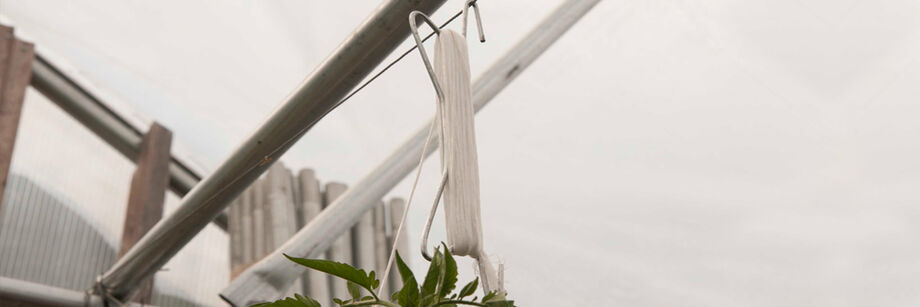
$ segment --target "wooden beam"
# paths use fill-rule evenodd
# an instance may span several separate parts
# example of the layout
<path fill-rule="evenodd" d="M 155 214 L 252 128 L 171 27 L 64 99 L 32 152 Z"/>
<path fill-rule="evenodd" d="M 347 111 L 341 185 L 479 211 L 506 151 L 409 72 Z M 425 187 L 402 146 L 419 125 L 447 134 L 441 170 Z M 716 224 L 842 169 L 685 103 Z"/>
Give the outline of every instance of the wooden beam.
<path fill-rule="evenodd" d="M 25 92 L 31 78 L 31 67 L 34 56 L 34 47 L 31 43 L 20 41 L 14 37 L 12 28 L 0 26 L 0 205 L 1 205 L 8 175 L 22 108 Z"/>
<path fill-rule="evenodd" d="M 119 252 L 119 257 L 123 256 L 135 243 L 161 219 L 164 205 L 166 191 L 169 180 L 169 173 L 170 151 L 172 135 L 171 131 L 157 123 L 153 123 L 148 131 L 143 137 L 138 158 L 136 162 L 137 167 L 132 178 L 121 246 Z M 152 278 L 142 284 L 134 297 L 135 301 L 142 303 L 149 303 L 153 285 Z"/>

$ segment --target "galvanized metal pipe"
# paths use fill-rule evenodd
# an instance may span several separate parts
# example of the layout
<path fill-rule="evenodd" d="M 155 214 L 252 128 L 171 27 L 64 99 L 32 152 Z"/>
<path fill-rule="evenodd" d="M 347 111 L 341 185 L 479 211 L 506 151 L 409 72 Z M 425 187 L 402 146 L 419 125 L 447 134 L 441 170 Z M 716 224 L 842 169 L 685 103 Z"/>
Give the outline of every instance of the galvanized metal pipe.
<path fill-rule="evenodd" d="M 4 277 L 0 277 L 0 304 L 7 304 L 11 303 L 16 306 L 22 305 L 29 306 L 82 307 L 101 307 L 105 306 L 102 297 L 95 295 L 88 295 L 83 292 L 61 288 L 15 279 Z M 142 306 L 141 304 L 131 302 L 124 305 L 130 307 Z M 152 307 L 151 305 L 142 305 Z"/>
<path fill-rule="evenodd" d="M 300 275 L 303 268 L 285 259 L 281 253 L 302 257 L 314 257 L 319 253 L 326 250 L 335 239 L 347 230 L 378 201 L 416 167 L 417 160 L 425 142 L 430 120 L 372 171 L 353 186 L 281 247 L 246 270 L 221 292 L 221 297 L 236 306 L 275 299 L 281 296 L 286 286 Z M 473 85 L 473 101 L 476 111 L 480 110 L 596 4 L 601 0 L 568 0 L 562 4 L 476 80 Z M 433 135 L 425 155 L 430 155 L 437 146 L 437 135 Z"/>
<path fill-rule="evenodd" d="M 411 11 L 417 10 L 431 14 L 446 0 L 388 0 L 376 8 L 371 14 L 275 111 L 265 122 L 210 175 L 192 189 L 172 215 L 163 219 L 152 229 L 105 274 L 101 282 L 105 288 L 117 297 L 124 297 L 143 279 L 152 275 L 248 186 L 254 181 L 302 135 L 337 105 L 339 101 L 363 79 L 401 43 L 408 37 L 409 29 L 406 18 Z"/>
<path fill-rule="evenodd" d="M 131 161 L 135 161 L 139 153 L 143 132 L 135 127 L 110 108 L 105 103 L 89 90 L 81 86 L 63 71 L 57 68 L 39 52 L 32 64 L 32 72 L 31 85 L 41 93 Z M 192 170 L 187 164 L 176 157 L 172 155 L 169 165 L 169 188 L 181 197 L 188 193 L 200 180 L 201 175 Z M 214 221 L 217 225 L 226 230 L 227 226 L 227 216 L 223 214 Z"/>

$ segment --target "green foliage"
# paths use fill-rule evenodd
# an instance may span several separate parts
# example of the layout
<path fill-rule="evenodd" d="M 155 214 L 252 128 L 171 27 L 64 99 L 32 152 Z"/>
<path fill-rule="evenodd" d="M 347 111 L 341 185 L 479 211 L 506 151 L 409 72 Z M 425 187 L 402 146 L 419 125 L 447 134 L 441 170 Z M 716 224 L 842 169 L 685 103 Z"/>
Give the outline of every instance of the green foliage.
<path fill-rule="evenodd" d="M 493 307 L 514 307 L 513 301 L 506 300 L 504 294 L 494 292 L 486 294 L 480 301 L 475 297 L 468 300 L 464 299 L 474 293 L 479 284 L 478 278 L 467 284 L 458 293 L 453 293 L 457 284 L 457 264 L 447 247 L 442 242 L 443 254 L 440 247 L 436 249 L 423 283 L 420 288 L 415 277 L 397 252 L 396 257 L 397 267 L 403 282 L 403 287 L 388 297 L 392 301 L 379 298 L 374 291 L 379 287 L 380 281 L 376 279 L 376 274 L 373 270 L 369 273 L 346 264 L 327 260 L 298 258 L 284 255 L 290 260 L 303 266 L 329 274 L 346 280 L 351 298 L 346 300 L 339 298 L 334 299 L 335 303 L 342 307 L 359 306 L 418 307 L 433 307 L 437 306 L 454 307 L 459 305 Z M 285 298 L 277 301 L 252 305 L 262 307 L 320 307 L 319 303 L 311 298 L 296 294 L 294 298 Z M 361 290 L 367 291 L 371 296 L 361 296 Z"/>
<path fill-rule="evenodd" d="M 285 298 L 274 302 L 268 303 L 264 303 L 252 305 L 253 307 L 257 306 L 262 307 L 270 306 L 273 307 L 321 307 L 320 303 L 319 303 L 311 298 L 307 297 L 297 294 L 295 294 L 295 298 Z"/>

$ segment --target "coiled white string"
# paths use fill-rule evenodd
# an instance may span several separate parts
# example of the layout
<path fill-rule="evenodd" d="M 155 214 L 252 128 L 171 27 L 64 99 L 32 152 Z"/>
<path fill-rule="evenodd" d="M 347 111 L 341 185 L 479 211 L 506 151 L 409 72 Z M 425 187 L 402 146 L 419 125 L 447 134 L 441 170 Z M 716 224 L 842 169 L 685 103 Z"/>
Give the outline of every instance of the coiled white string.
<path fill-rule="evenodd" d="M 486 291 L 500 290 L 497 273 L 483 250 L 477 146 L 475 137 L 474 110 L 472 103 L 471 79 L 468 50 L 465 37 L 452 30 L 442 30 L 435 43 L 434 69 L 445 99 L 437 105 L 441 123 L 440 151 L 442 170 L 448 174 L 443 196 L 446 224 L 447 244 L 453 254 L 463 256 L 471 256 L 479 262 L 480 277 Z"/>

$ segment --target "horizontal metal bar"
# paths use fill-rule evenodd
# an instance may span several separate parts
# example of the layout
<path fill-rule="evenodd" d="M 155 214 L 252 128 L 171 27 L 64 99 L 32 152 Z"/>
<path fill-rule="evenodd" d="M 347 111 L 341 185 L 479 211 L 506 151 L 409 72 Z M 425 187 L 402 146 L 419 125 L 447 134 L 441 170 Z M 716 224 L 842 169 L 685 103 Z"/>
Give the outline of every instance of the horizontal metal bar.
<path fill-rule="evenodd" d="M 418 10 L 428 13 L 434 12 L 446 0 L 388 0 L 383 3 L 325 60 L 312 72 L 257 130 L 244 141 L 214 172 L 193 188 L 174 212 L 159 222 L 104 275 L 101 282 L 105 289 L 118 298 L 128 295 L 140 281 L 152 275 L 196 235 L 233 200 L 316 123 L 339 104 L 340 100 L 351 90 L 409 36 L 409 29 L 406 19 L 411 11 Z"/>
<path fill-rule="evenodd" d="M 221 297 L 230 303 L 237 306 L 276 299 L 284 294 L 288 285 L 301 274 L 303 268 L 285 259 L 282 253 L 305 257 L 315 257 L 321 252 L 326 250 L 333 241 L 352 226 L 387 193 L 415 168 L 433 118 L 424 125 L 372 171 L 354 185 L 277 250 L 252 266 L 237 277 L 221 293 Z M 561 5 L 480 76 L 473 84 L 473 101 L 476 111 L 480 110 L 594 6 L 600 0 L 569 0 Z M 429 155 L 437 148 L 438 136 L 434 133 L 424 155 Z"/>
<path fill-rule="evenodd" d="M 127 121 L 89 90 L 81 86 L 63 71 L 57 68 L 45 57 L 38 52 L 32 66 L 33 75 L 30 84 L 41 93 L 131 161 L 135 161 L 138 154 L 143 132 Z M 188 193 L 201 179 L 201 175 L 192 170 L 187 164 L 175 156 L 171 156 L 169 166 L 169 188 L 181 197 Z M 222 214 L 215 222 L 219 226 L 226 231 L 227 225 L 226 214 Z"/>
<path fill-rule="evenodd" d="M 96 295 L 88 295 L 87 293 L 68 289 L 54 287 L 26 281 L 4 277 L 0 277 L 0 305 L 11 304 L 15 306 L 23 305 L 30 306 L 81 307 L 101 307 L 105 306 L 103 299 Z M 150 305 L 143 305 L 131 302 L 124 305 L 131 307 L 137 307 L 141 306 L 154 307 Z"/>

